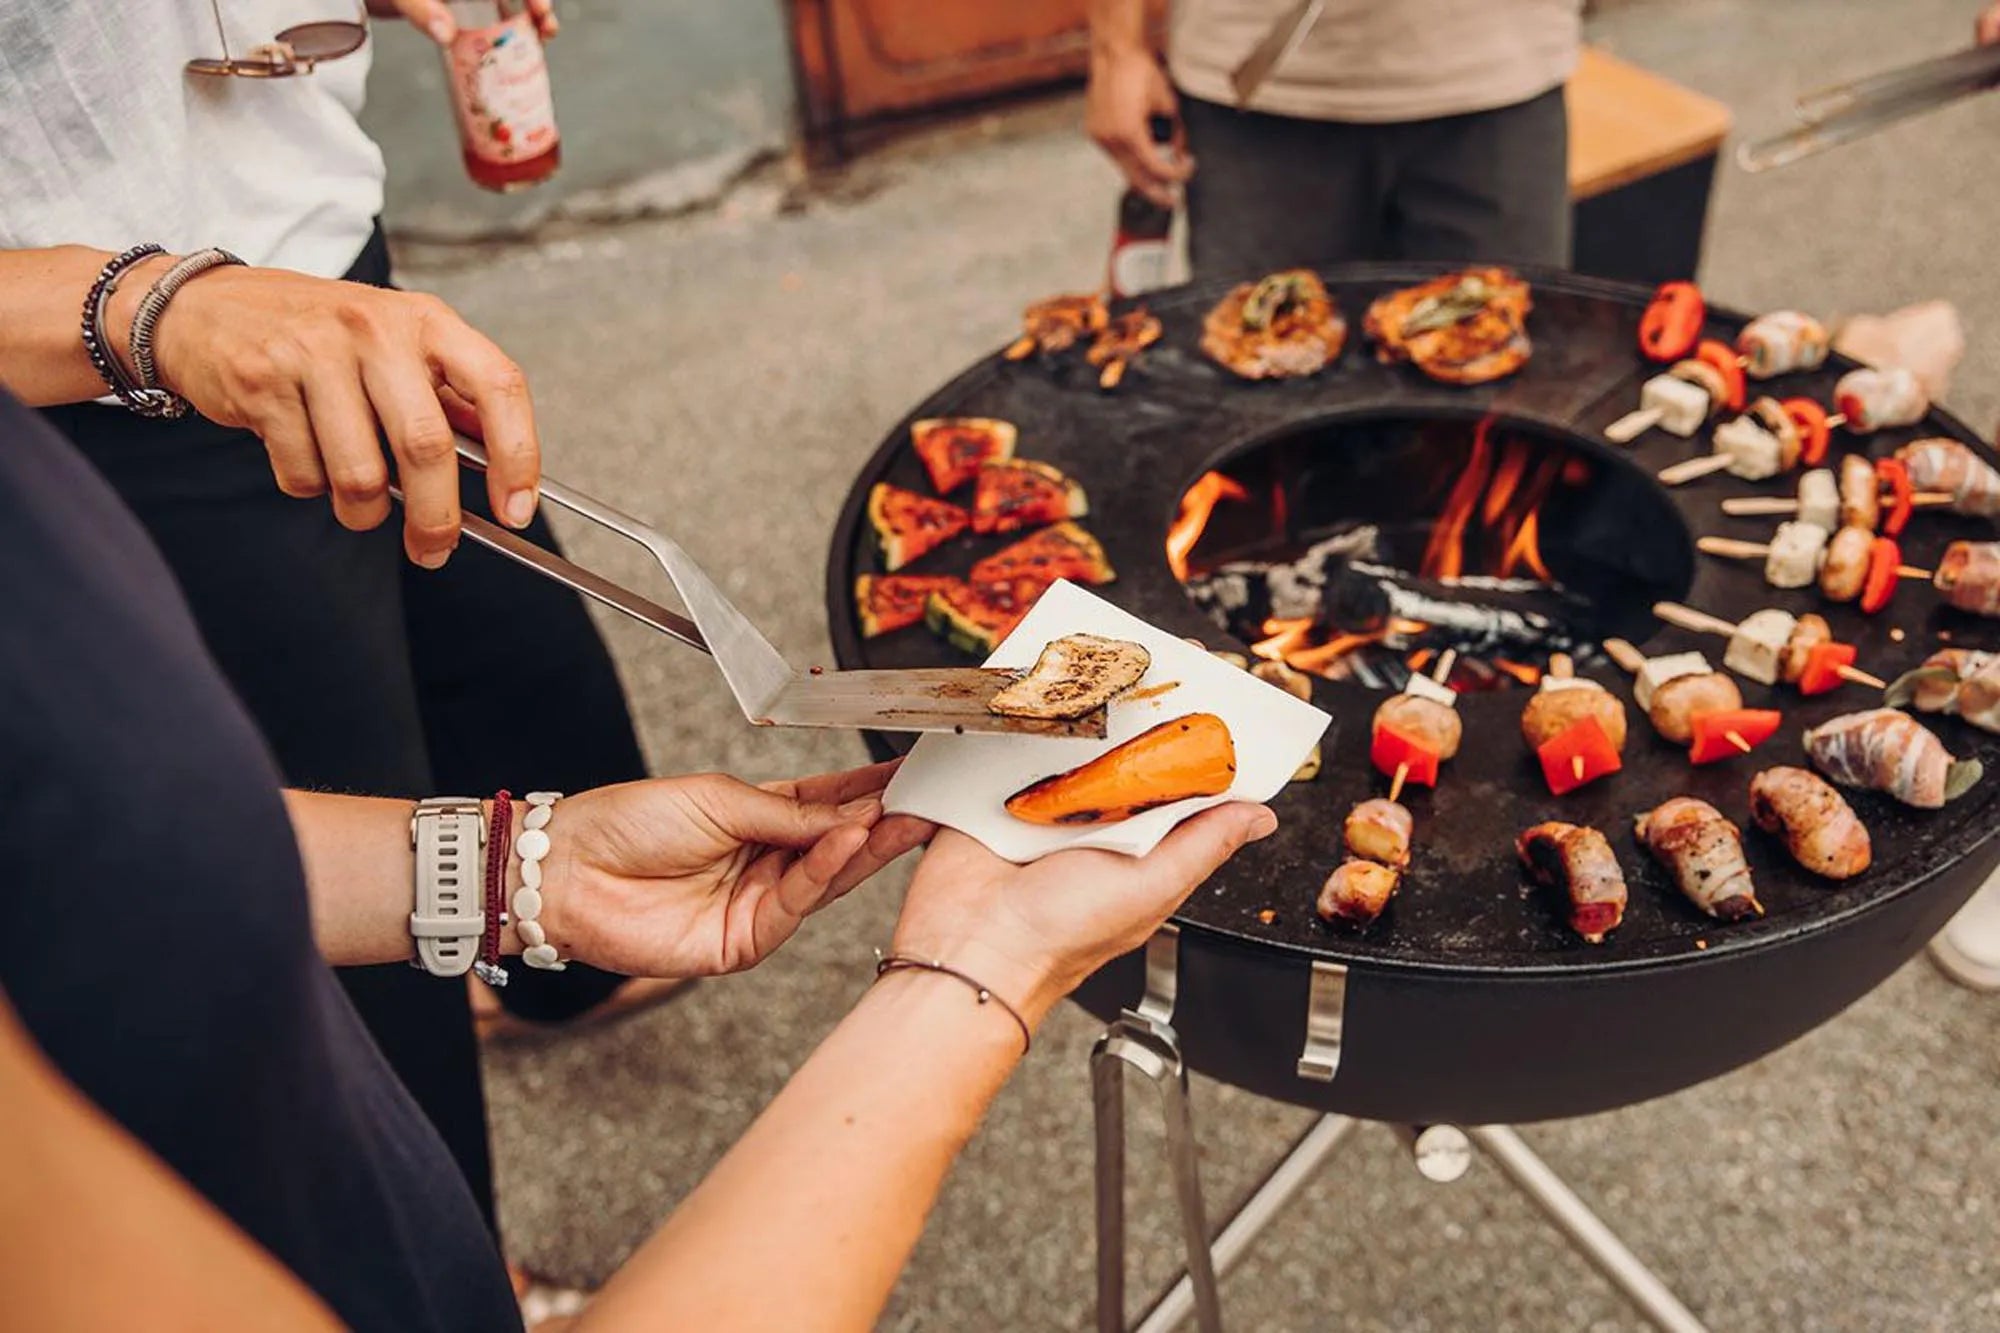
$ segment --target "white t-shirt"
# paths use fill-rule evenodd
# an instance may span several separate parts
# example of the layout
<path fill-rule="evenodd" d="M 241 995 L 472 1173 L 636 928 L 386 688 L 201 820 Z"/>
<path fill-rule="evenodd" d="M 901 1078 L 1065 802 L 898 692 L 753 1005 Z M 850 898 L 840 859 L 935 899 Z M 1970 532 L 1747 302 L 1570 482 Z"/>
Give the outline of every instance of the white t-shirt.
<path fill-rule="evenodd" d="M 179 253 L 218 244 L 252 263 L 337 278 L 349 268 L 366 242 L 382 203 L 383 157 L 358 124 L 371 47 L 282 80 L 189 75 L 186 60 L 222 55 L 209 0 L 0 0 L 0 249 L 80 243 L 114 251 L 147 240 Z M 231 52 L 239 55 L 291 25 L 351 13 L 351 0 L 219 0 Z"/>

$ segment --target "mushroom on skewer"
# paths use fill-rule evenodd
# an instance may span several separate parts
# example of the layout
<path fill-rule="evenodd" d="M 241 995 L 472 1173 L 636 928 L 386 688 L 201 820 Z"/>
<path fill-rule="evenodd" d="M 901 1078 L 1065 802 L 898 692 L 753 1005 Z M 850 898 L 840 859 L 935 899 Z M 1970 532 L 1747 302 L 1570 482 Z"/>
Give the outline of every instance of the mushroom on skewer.
<path fill-rule="evenodd" d="M 1954 759 L 1935 735 L 1907 714 L 1891 708 L 1880 708 L 1837 717 L 1805 733 L 1805 750 L 1814 767 L 1839 784 L 1884 792 L 1902 803 L 1932 810 L 1963 794 L 1981 778 L 1983 767 L 1978 759 Z"/>
<path fill-rule="evenodd" d="M 1736 921 L 1763 914 L 1742 845 L 1740 830 L 1709 803 L 1690 797 L 1675 797 L 1636 819 L 1637 839 L 1672 873 L 1680 892 L 1701 911 L 1722 921 Z"/>
<path fill-rule="evenodd" d="M 1371 760 L 1378 770 L 1391 778 L 1390 801 L 1398 800 L 1407 781 L 1435 787 L 1439 765 L 1457 755 L 1462 739 L 1462 722 L 1456 710 L 1457 694 L 1444 684 L 1457 657 L 1453 650 L 1445 650 L 1431 676 L 1413 673 L 1402 692 L 1392 696 L 1377 708 L 1371 727 Z"/>
<path fill-rule="evenodd" d="M 1569 926 L 1588 943 L 1598 944 L 1621 923 L 1629 895 L 1623 873 L 1608 842 L 1597 829 L 1560 822 L 1547 822 L 1528 829 L 1517 837 L 1516 854 L 1537 885 L 1563 890 L 1569 905 Z"/>
<path fill-rule="evenodd" d="M 1521 730 L 1524 741 L 1536 753 L 1552 795 L 1562 795 L 1620 770 L 1627 733 L 1625 706 L 1598 682 L 1575 676 L 1570 658 L 1557 653 L 1522 713 Z"/>
<path fill-rule="evenodd" d="M 1776 766 L 1756 774 L 1750 783 L 1749 796 L 1753 823 L 1766 832 L 1780 837 L 1794 860 L 1811 873 L 1835 880 L 1851 879 L 1865 871 L 1872 861 L 1870 834 L 1840 793 L 1811 771 L 1791 766 Z"/>
<path fill-rule="evenodd" d="M 1688 746 L 1690 762 L 1700 766 L 1748 753 L 1776 733 L 1783 716 L 1775 710 L 1745 710 L 1740 691 L 1730 676 L 1713 671 L 1703 655 L 1690 652 L 1649 659 L 1623 639 L 1612 639 L 1604 646 L 1615 661 L 1635 674 L 1635 697 L 1663 739 Z"/>
<path fill-rule="evenodd" d="M 1784 681 L 1811 695 L 1832 688 L 1821 677 L 1844 680 L 1878 689 L 1885 688 L 1880 679 L 1853 666 L 1853 646 L 1818 638 L 1826 622 L 1815 616 L 1800 618 L 1775 608 L 1756 612 L 1737 625 L 1677 603 L 1659 602 L 1652 607 L 1655 615 L 1668 623 L 1694 632 L 1718 635 L 1730 640 L 1724 665 L 1740 674 L 1768 685 Z M 1794 670 L 1797 678 L 1786 678 Z"/>
<path fill-rule="evenodd" d="M 1885 702 L 1892 707 L 1909 706 L 1921 712 L 1960 716 L 1971 725 L 1990 732 L 2000 733 L 2000 653 L 1948 647 L 1934 654 L 1921 665 L 1891 683 L 1885 692 Z"/>

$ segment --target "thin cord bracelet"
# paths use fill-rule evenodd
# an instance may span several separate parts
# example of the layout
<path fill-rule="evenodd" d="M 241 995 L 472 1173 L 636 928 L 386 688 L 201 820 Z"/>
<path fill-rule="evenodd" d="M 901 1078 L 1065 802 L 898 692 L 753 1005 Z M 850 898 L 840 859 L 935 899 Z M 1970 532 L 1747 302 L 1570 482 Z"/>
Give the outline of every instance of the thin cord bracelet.
<path fill-rule="evenodd" d="M 480 956 L 473 966 L 474 973 L 489 986 L 500 988 L 507 985 L 509 978 L 501 959 L 501 930 L 506 917 L 505 889 L 508 863 L 512 853 L 512 803 L 510 793 L 502 788 L 493 796 L 484 867 L 484 927 L 481 938 Z"/>
<path fill-rule="evenodd" d="M 157 324 L 167 307 L 188 281 L 217 267 L 244 266 L 245 261 L 221 247 L 211 247 L 182 258 L 157 279 L 139 305 L 130 331 L 129 355 L 138 379 L 136 393 L 146 406 L 134 408 L 143 414 L 177 419 L 191 408 L 186 399 L 159 384 L 153 344 Z"/>
<path fill-rule="evenodd" d="M 993 1003 L 1006 1012 L 1019 1028 L 1024 1042 L 1023 1057 L 1032 1049 L 1032 1032 L 1024 1017 L 1012 1004 L 970 975 L 939 960 L 928 960 L 900 954 L 885 954 L 877 949 L 876 978 L 898 970 L 921 970 L 950 977 L 970 987 L 975 993 L 979 1004 Z"/>

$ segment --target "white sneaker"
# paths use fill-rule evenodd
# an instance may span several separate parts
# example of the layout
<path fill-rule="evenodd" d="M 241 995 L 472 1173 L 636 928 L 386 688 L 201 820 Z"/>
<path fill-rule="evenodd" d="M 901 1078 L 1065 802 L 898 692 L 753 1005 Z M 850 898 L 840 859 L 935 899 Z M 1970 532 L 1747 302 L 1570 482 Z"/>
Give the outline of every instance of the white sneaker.
<path fill-rule="evenodd" d="M 1929 947 L 1932 960 L 1949 978 L 1975 991 L 2000 993 L 2000 872 L 1995 873 L 1931 942 Z"/>

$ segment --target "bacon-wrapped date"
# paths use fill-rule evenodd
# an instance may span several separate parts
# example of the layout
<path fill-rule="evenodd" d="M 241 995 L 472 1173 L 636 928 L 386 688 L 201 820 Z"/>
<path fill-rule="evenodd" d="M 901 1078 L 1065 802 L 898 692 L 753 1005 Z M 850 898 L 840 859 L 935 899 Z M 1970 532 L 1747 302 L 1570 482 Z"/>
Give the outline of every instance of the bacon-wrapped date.
<path fill-rule="evenodd" d="M 1381 798 L 1375 798 L 1358 803 L 1350 812 L 1343 826 L 1344 843 L 1352 857 L 1371 861 L 1399 871 L 1409 864 L 1414 823 L 1412 813 L 1400 803 Z"/>
<path fill-rule="evenodd" d="M 1915 490 L 1950 493 L 1954 511 L 1971 515 L 2000 517 L 2000 473 L 1963 442 L 1941 436 L 1915 440 L 1897 450 L 1895 457 L 1903 463 Z"/>
<path fill-rule="evenodd" d="M 1675 797 L 1637 818 L 1636 831 L 1639 840 L 1672 875 L 1682 894 L 1701 911 L 1722 921 L 1735 921 L 1763 913 L 1744 853 L 1739 829 L 1712 805 L 1694 798 Z"/>
<path fill-rule="evenodd" d="M 1953 607 L 1972 614 L 1989 617 L 2000 617 L 2000 542 L 1979 543 L 1959 541 L 1948 546 L 1933 575 L 1933 584 Z"/>
<path fill-rule="evenodd" d="M 1934 652 L 1923 664 L 1889 684 L 1884 701 L 1892 707 L 1910 706 L 1921 712 L 1957 715 L 1980 729 L 2000 734 L 2000 653 L 1954 648 Z"/>
<path fill-rule="evenodd" d="M 1752 378 L 1765 379 L 1794 372 L 1816 370 L 1824 363 L 1830 351 L 1831 339 L 1825 326 L 1816 319 L 1799 311 L 1777 311 L 1758 317 L 1745 326 L 1737 340 L 1736 347 L 1747 362 L 1746 371 Z"/>
<path fill-rule="evenodd" d="M 1930 405 L 1922 384 L 1914 373 L 1902 366 L 1881 369 L 1863 368 L 1848 372 L 1836 384 L 1835 399 L 1850 431 L 1860 435 L 1887 428 L 1912 425 L 1922 419 Z"/>
<path fill-rule="evenodd" d="M 1596 829 L 1560 822 L 1548 822 L 1530 828 L 1518 836 L 1516 848 L 1519 859 L 1537 885 L 1562 890 L 1568 898 L 1570 927 L 1590 944 L 1602 943 L 1608 933 L 1621 923 L 1628 896 L 1624 875 L 1607 840 Z"/>
<path fill-rule="evenodd" d="M 1325 882 L 1317 900 L 1316 909 L 1322 919 L 1364 925 L 1371 923 L 1378 917 L 1395 891 L 1400 878 L 1398 871 L 1368 860 L 1351 859 L 1335 869 Z"/>
<path fill-rule="evenodd" d="M 1982 766 L 1977 759 L 1955 760 L 1933 733 L 1907 714 L 1891 708 L 1880 708 L 1837 717 L 1805 733 L 1805 748 L 1812 765 L 1837 784 L 1884 792 L 1904 804 L 1927 809 L 1939 808 L 1970 788 L 1981 776 Z"/>
<path fill-rule="evenodd" d="M 1839 792 L 1811 771 L 1792 766 L 1776 766 L 1753 776 L 1749 790 L 1752 819 L 1760 829 L 1781 839 L 1794 860 L 1810 872 L 1830 879 L 1845 880 L 1863 873 L 1872 861 L 1872 846 L 1868 831 Z"/>

